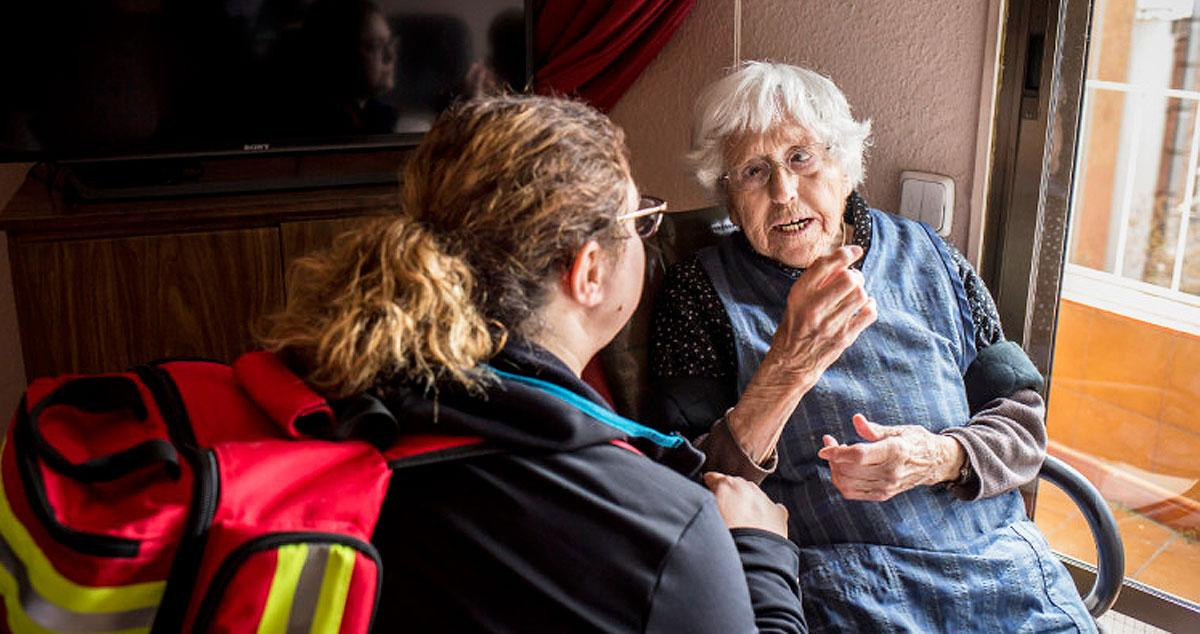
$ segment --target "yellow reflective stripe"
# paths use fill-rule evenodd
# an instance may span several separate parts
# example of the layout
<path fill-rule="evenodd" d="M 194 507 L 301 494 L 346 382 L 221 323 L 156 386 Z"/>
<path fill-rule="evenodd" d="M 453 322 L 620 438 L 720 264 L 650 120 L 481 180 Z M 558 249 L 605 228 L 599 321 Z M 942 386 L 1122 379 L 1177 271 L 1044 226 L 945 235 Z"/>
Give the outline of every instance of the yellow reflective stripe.
<path fill-rule="evenodd" d="M 320 634 L 325 633 L 335 633 L 339 631 L 345 608 L 357 557 L 357 551 L 352 547 L 334 544 L 330 547 L 320 593 L 313 616 L 311 632 Z"/>
<path fill-rule="evenodd" d="M 86 586 L 78 584 L 61 575 L 36 544 L 32 537 L 15 516 L 3 491 L 3 480 L 0 478 L 0 534 L 26 566 L 31 586 L 41 596 L 49 599 L 54 603 L 77 612 L 108 612 L 129 611 L 157 606 L 160 602 L 166 586 L 165 581 L 146 582 L 121 586 Z"/>
<path fill-rule="evenodd" d="M 0 539 L 0 571 L 4 575 L 0 591 L 7 597 L 15 597 L 15 601 L 26 619 L 47 630 L 86 633 L 102 633 L 133 629 L 148 630 L 154 621 L 156 607 L 141 608 L 130 611 L 100 612 L 82 612 L 59 606 L 38 594 L 29 582 L 28 570 L 24 563 L 16 557 L 7 543 Z"/>
<path fill-rule="evenodd" d="M 3 596 L 7 613 L 7 624 L 10 631 L 22 634 L 61 634 L 55 630 L 49 630 L 32 621 L 21 608 L 17 594 L 13 586 L 13 578 L 0 570 L 0 592 Z M 149 634 L 150 626 L 135 628 L 120 630 L 110 630 L 105 634 Z"/>
<path fill-rule="evenodd" d="M 277 561 L 275 573 L 257 630 L 257 634 L 282 634 L 286 633 L 296 587 L 308 556 L 308 545 L 303 543 L 280 546 L 277 550 Z"/>

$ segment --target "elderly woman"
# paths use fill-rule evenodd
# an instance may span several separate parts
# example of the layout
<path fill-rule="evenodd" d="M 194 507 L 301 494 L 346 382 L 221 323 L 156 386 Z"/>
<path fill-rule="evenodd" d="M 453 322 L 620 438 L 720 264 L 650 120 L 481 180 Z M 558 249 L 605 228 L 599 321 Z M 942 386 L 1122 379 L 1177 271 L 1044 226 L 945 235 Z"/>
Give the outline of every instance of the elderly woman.
<path fill-rule="evenodd" d="M 700 180 L 725 201 L 736 232 L 669 271 L 655 308 L 652 355 L 658 415 L 665 425 L 693 435 L 707 432 L 708 467 L 754 479 L 790 512 L 789 533 L 802 552 L 801 581 L 809 625 L 818 631 L 1090 631 L 1095 629 L 1064 569 L 1030 520 L 1016 488 L 1037 476 L 1045 442 L 1040 376 L 1017 345 L 1004 341 L 993 300 L 968 263 L 927 226 L 870 208 L 859 195 L 869 123 L 855 120 L 842 93 L 824 76 L 793 66 L 751 61 L 709 87 L 698 102 L 692 157 Z"/>
<path fill-rule="evenodd" d="M 752 484 L 737 478 L 709 474 L 705 481 L 716 494 L 641 453 L 653 454 L 691 474 L 704 458 L 678 436 L 667 436 L 616 415 L 580 377 L 584 365 L 628 320 L 640 296 L 644 256 L 641 238 L 653 235 L 665 204 L 639 196 L 631 178 L 622 134 L 606 117 L 581 103 L 539 97 L 504 96 L 461 103 L 443 114 L 405 166 L 401 215 L 343 236 L 333 250 L 297 262 L 285 310 L 273 319 L 264 339 L 311 385 L 334 400 L 345 424 L 386 443 L 389 432 L 481 436 L 498 452 L 395 472 L 373 540 L 385 567 L 376 631 L 534 631 L 693 632 L 804 631 L 795 546 L 786 539 L 786 512 Z"/>

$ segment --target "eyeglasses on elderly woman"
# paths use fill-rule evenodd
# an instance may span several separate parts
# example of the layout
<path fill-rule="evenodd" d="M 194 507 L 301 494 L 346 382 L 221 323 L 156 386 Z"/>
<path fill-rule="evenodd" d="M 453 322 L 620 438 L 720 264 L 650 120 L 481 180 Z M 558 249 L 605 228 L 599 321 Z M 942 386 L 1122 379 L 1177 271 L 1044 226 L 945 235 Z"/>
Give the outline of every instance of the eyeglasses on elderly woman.
<path fill-rule="evenodd" d="M 648 239 L 654 236 L 661 224 L 663 214 L 667 209 L 667 202 L 660 198 L 649 196 L 641 196 L 637 209 L 617 216 L 616 221 L 621 222 L 631 219 L 635 221 L 634 225 L 638 236 L 643 239 Z"/>
<path fill-rule="evenodd" d="M 819 171 L 822 162 L 825 158 L 829 147 L 820 143 L 806 146 L 794 146 L 788 149 L 782 162 L 767 156 L 761 156 L 748 159 L 719 178 L 733 191 L 746 191 L 760 189 L 767 185 L 775 169 L 786 169 L 798 176 L 811 175 Z"/>

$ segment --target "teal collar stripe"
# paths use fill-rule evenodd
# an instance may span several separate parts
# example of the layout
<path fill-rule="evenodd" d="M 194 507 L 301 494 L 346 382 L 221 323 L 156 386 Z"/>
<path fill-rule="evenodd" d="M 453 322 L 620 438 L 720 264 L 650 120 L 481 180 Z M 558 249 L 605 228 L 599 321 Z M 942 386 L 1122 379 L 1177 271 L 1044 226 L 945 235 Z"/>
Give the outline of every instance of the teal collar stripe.
<path fill-rule="evenodd" d="M 644 438 L 658 445 L 669 448 L 677 447 L 684 443 L 683 437 L 677 434 L 667 435 L 623 417 L 605 408 L 558 385 L 542 380 L 505 372 L 489 366 L 492 371 L 504 378 L 528 385 L 559 399 L 597 421 L 620 430 L 630 436 Z"/>

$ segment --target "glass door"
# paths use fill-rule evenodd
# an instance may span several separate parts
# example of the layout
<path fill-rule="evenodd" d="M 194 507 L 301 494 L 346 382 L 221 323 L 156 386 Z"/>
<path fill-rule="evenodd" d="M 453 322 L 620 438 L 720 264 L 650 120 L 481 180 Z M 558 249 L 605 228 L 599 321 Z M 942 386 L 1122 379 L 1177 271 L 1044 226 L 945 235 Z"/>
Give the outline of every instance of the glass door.
<path fill-rule="evenodd" d="M 1200 631 L 1200 189 L 1200 0 L 1037 0 L 1010 4 L 1004 66 L 1023 70 L 1004 82 L 998 109 L 1011 115 L 998 121 L 991 205 L 997 207 L 983 263 L 1012 339 L 1020 340 L 1048 378 L 1048 453 L 1072 465 L 1097 487 L 1114 512 L 1125 546 L 1125 585 L 1114 609 L 1101 623 L 1120 632 L 1128 623 L 1174 631 Z M 1096 557 L 1089 527 L 1067 497 L 1049 485 L 1038 488 L 1033 516 L 1054 548 L 1084 580 Z"/>

